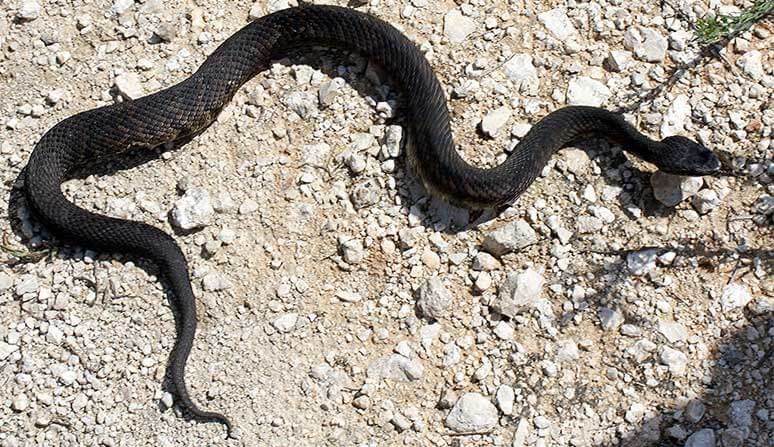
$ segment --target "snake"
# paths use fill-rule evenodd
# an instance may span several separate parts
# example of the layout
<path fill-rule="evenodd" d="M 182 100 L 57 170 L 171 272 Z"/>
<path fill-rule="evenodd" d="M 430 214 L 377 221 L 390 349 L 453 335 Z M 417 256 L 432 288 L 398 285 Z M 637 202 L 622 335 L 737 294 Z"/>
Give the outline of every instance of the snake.
<path fill-rule="evenodd" d="M 697 176 L 710 175 L 720 170 L 720 162 L 713 152 L 694 140 L 677 135 L 655 141 L 637 130 L 621 114 L 591 106 L 565 106 L 546 115 L 531 127 L 502 163 L 486 169 L 467 163 L 454 146 L 446 97 L 442 86 L 420 48 L 392 25 L 372 15 L 349 8 L 305 3 L 255 19 L 221 43 L 190 77 L 163 90 L 135 99 L 129 99 L 75 114 L 54 125 L 36 142 L 25 169 L 23 188 L 29 206 L 42 223 L 57 239 L 91 249 L 132 254 L 154 262 L 170 286 L 170 305 L 175 313 L 176 337 L 166 369 L 180 413 L 197 422 L 217 422 L 226 426 L 228 436 L 232 434 L 232 422 L 222 413 L 202 410 L 190 397 L 185 380 L 185 366 L 193 345 L 197 322 L 196 307 L 186 258 L 174 238 L 159 228 L 147 224 L 98 214 L 84 209 L 67 199 L 60 186 L 78 170 L 97 161 L 138 148 L 148 150 L 201 133 L 210 126 L 243 84 L 291 52 L 321 46 L 356 53 L 383 68 L 405 102 L 403 109 L 412 143 L 406 150 L 406 166 L 431 195 L 471 210 L 493 209 L 512 203 L 535 180 L 555 152 L 583 137 L 606 138 L 666 173 Z"/>

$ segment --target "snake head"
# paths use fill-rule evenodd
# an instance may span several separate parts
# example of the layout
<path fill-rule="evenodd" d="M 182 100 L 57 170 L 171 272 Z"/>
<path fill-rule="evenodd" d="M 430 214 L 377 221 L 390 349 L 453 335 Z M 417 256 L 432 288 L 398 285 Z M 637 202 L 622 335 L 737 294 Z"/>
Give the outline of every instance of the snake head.
<path fill-rule="evenodd" d="M 701 144 L 683 136 L 676 135 L 665 138 L 660 142 L 666 146 L 665 150 L 659 154 L 658 167 L 663 171 L 670 174 L 696 176 L 710 175 L 718 172 L 721 166 L 720 160 L 713 152 Z"/>

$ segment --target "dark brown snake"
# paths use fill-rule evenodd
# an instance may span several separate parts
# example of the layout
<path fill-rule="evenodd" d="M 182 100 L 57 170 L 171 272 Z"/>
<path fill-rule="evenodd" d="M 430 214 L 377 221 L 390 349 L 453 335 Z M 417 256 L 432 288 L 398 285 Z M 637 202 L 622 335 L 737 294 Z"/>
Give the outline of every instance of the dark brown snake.
<path fill-rule="evenodd" d="M 44 134 L 32 152 L 26 171 L 25 192 L 32 209 L 56 236 L 86 247 L 117 252 L 129 252 L 154 260 L 172 287 L 171 303 L 177 315 L 177 337 L 168 368 L 178 406 L 195 420 L 223 422 L 231 434 L 231 423 L 223 414 L 201 410 L 189 397 L 184 378 L 185 365 L 193 343 L 196 325 L 195 299 L 189 278 L 186 259 L 174 239 L 161 230 L 145 224 L 99 215 L 82 209 L 65 198 L 60 186 L 78 168 L 106 156 L 140 146 L 151 148 L 197 134 L 207 128 L 244 83 L 295 48 L 323 45 L 356 52 L 383 67 L 405 99 L 405 114 L 414 144 L 408 148 L 408 165 L 430 193 L 459 205 L 478 210 L 510 203 L 532 183 L 554 152 L 583 136 L 605 137 L 668 173 L 692 175 L 714 174 L 720 163 L 712 152 L 686 137 L 674 136 L 656 142 L 637 131 L 619 115 L 596 107 L 568 107 L 552 112 L 534 125 L 502 164 L 487 170 L 467 164 L 455 150 L 444 92 L 426 59 L 413 43 L 388 23 L 366 14 L 342 7 L 305 5 L 280 11 L 254 21 L 226 40 L 189 79 L 148 96 L 83 112 L 63 120 Z"/>

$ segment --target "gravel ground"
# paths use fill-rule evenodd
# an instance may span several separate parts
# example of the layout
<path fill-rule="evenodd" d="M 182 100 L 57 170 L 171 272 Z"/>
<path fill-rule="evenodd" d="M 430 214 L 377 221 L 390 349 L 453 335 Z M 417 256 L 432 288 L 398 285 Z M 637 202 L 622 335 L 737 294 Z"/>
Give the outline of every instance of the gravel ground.
<path fill-rule="evenodd" d="M 604 445 L 771 446 L 774 433 L 772 353 L 774 342 L 773 218 L 774 26 L 761 23 L 682 76 L 673 87 L 634 107 L 628 118 L 653 137 L 682 133 L 698 139 L 722 155 L 729 175 L 701 179 L 669 177 L 599 140 L 560 152 L 513 208 L 476 217 L 427 197 L 402 165 L 401 99 L 385 74 L 355 55 L 325 50 L 290 56 L 247 84 L 207 132 L 180 150 L 160 153 L 137 167 L 118 159 L 64 185 L 67 196 L 90 210 L 154 224 L 175 235 L 190 262 L 201 322 L 186 375 L 193 397 L 206 408 L 224 412 L 238 425 L 240 439 L 224 441 L 221 425 L 190 423 L 175 415 L 161 382 L 174 336 L 174 321 L 156 267 L 144 260 L 53 244 L 13 191 L 34 143 L 56 122 L 79 111 L 143 95 L 188 77 L 215 47 L 250 19 L 295 2 L 284 0 L 246 2 L 132 0 L 62 1 L 13 0 L 0 4 L 0 196 L 2 244 L 0 282 L 0 446 L 31 445 L 427 445 L 570 446 Z M 689 25 L 708 10 L 706 2 L 674 1 L 675 8 L 658 2 L 509 0 L 372 0 L 357 7 L 392 22 L 422 47 L 449 94 L 455 134 L 466 159 L 483 166 L 495 165 L 539 117 L 570 102 L 620 108 L 664 82 L 673 67 L 697 56 Z M 727 13 L 751 3 L 722 4 L 713 0 L 711 6 Z"/>

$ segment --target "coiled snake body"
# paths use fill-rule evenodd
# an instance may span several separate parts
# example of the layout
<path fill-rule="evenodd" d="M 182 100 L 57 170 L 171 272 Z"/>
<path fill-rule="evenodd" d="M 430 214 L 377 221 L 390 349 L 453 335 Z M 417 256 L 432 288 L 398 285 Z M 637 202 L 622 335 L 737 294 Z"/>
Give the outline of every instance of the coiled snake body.
<path fill-rule="evenodd" d="M 94 214 L 75 205 L 64 197 L 60 186 L 74 170 L 88 162 L 138 146 L 154 147 L 193 135 L 205 129 L 245 82 L 270 66 L 271 61 L 284 57 L 290 48 L 322 44 L 354 51 L 383 66 L 405 98 L 405 113 L 414 143 L 408 152 L 408 165 L 430 192 L 456 204 L 472 208 L 494 207 L 512 201 L 530 185 L 554 152 L 583 135 L 605 136 L 621 144 L 624 149 L 670 173 L 700 175 L 714 173 L 719 167 L 719 161 L 708 149 L 684 137 L 670 137 L 658 142 L 650 139 L 625 122 L 622 116 L 594 107 L 567 107 L 551 113 L 536 124 L 502 164 L 487 170 L 468 165 L 454 149 L 444 91 L 426 60 L 415 45 L 391 25 L 372 16 L 346 8 L 308 5 L 280 11 L 253 21 L 224 42 L 191 77 L 171 87 L 145 97 L 79 113 L 56 124 L 38 141 L 26 167 L 25 192 L 31 207 L 54 234 L 87 247 L 139 254 L 156 262 L 172 288 L 171 304 L 177 312 L 177 338 L 167 369 L 180 407 L 196 420 L 223 422 L 231 432 L 230 422 L 223 414 L 203 411 L 189 397 L 184 378 L 184 367 L 193 343 L 196 325 L 195 302 L 185 257 L 172 236 L 150 225 Z"/>

